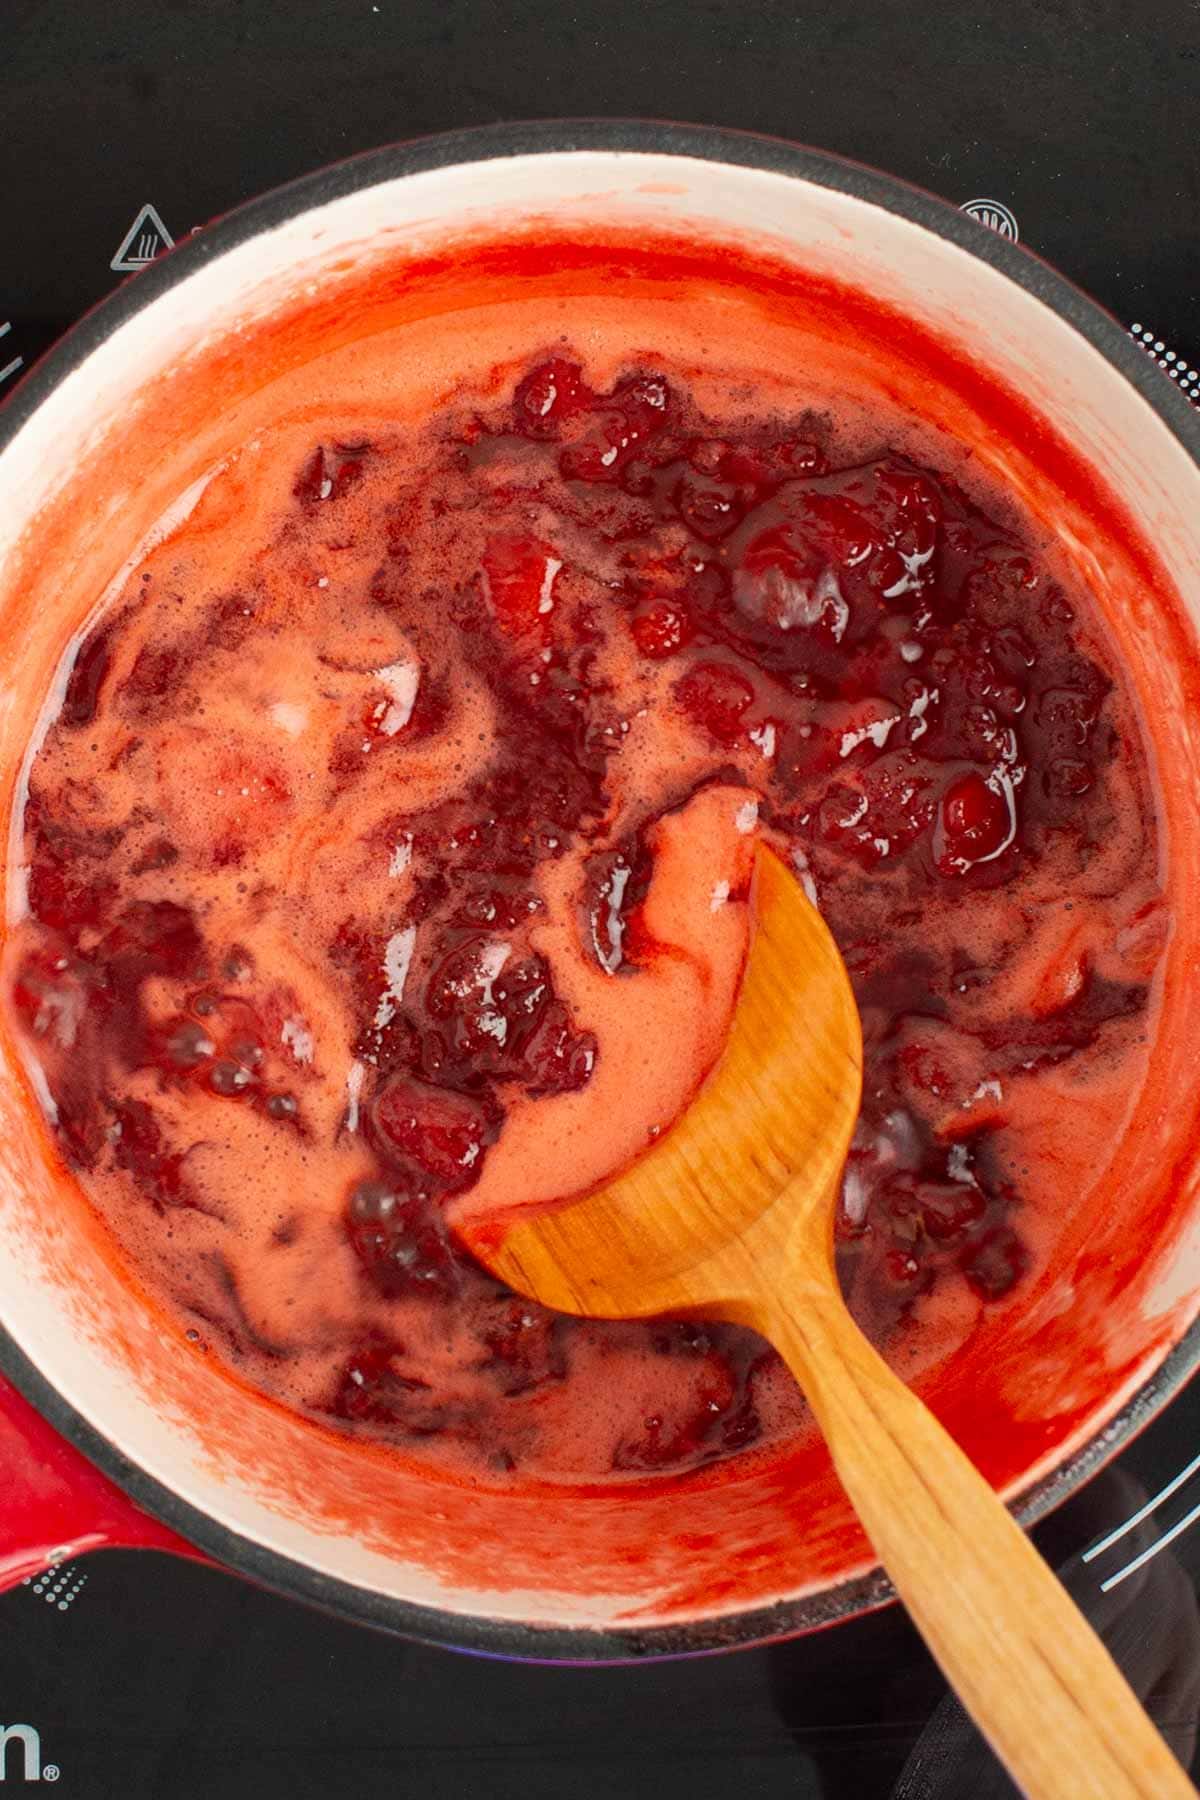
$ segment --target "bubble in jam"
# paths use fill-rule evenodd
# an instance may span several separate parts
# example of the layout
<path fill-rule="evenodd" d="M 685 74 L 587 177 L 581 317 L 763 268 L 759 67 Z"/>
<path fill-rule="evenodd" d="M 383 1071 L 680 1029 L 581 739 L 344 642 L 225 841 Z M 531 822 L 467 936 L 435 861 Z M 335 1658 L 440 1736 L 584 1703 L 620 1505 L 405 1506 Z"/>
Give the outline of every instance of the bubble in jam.
<path fill-rule="evenodd" d="M 772 1351 L 747 1331 L 671 1320 L 605 1324 L 555 1316 L 501 1287 L 455 1240 L 455 1209 L 565 1196 L 612 1172 L 667 1131 L 721 1050 L 748 940 L 750 847 L 759 832 L 789 860 L 839 940 L 863 1015 L 867 1076 L 837 1217 L 840 1272 L 854 1312 L 886 1349 L 969 1329 L 1033 1281 L 1049 1191 L 1038 1164 L 1072 1083 L 1101 1119 L 1144 1051 L 1159 896 L 1147 755 L 1120 667 L 1084 592 L 1007 495 L 984 492 L 942 439 L 924 467 L 885 417 L 850 424 L 797 403 L 705 414 L 678 372 L 643 361 L 604 386 L 563 349 L 513 371 L 500 397 L 458 394 L 419 429 L 280 426 L 212 476 L 191 513 L 145 556 L 65 661 L 59 710 L 33 758 L 21 803 L 28 903 L 8 964 L 6 994 L 43 1081 L 62 1155 L 180 1336 L 317 1421 L 494 1479 L 660 1478 L 777 1442 L 804 1426 L 804 1409 Z M 1096 1133 L 1071 1150 L 1077 1192 L 1105 1151 Z"/>

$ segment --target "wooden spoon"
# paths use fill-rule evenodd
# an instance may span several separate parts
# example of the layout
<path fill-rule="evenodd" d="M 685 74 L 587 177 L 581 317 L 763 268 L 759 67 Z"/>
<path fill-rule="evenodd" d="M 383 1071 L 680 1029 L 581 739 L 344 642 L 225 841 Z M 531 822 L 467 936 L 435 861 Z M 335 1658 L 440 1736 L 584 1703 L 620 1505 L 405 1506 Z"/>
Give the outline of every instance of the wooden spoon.
<path fill-rule="evenodd" d="M 832 1219 L 841 1173 L 860 1105 L 862 1048 L 858 1013 L 841 957 L 820 915 L 780 859 L 760 847 L 755 874 L 756 928 L 726 1051 L 690 1108 L 658 1144 L 611 1183 L 563 1206 L 462 1227 L 471 1248 L 504 1282 L 549 1307 L 578 1315 L 622 1318 L 684 1312 L 751 1326 L 777 1347 L 804 1390 L 828 1443 L 838 1475 L 895 1587 L 950 1682 L 1017 1783 L 1032 1800 L 1168 1800 L 1195 1792 L 1101 1642 L 992 1489 L 920 1400 L 893 1373 L 856 1326 L 840 1293 L 834 1267 Z"/>

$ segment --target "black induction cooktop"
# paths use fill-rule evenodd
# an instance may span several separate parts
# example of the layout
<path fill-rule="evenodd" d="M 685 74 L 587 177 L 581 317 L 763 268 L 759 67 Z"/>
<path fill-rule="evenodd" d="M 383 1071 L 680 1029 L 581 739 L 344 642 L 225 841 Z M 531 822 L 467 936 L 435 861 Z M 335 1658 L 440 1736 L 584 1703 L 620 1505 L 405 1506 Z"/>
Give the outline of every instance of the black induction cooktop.
<path fill-rule="evenodd" d="M 792 137 L 875 164 L 962 204 L 1047 257 L 1115 313 L 1190 397 L 1200 396 L 1200 159 L 1196 149 L 1200 6 L 1191 0 L 1138 9 L 1110 0 L 960 0 L 954 3 L 683 0 L 261 0 L 4 0 L 0 8 L 0 393 L 89 306 L 175 240 L 253 194 L 361 148 L 446 128 L 510 118 L 639 115 L 730 125 Z M 110 1553 L 50 1571 L 0 1600 L 0 1726 L 24 1721 L 37 1733 L 40 1776 L 87 1800 L 409 1795 L 451 1800 L 635 1800 L 646 1797 L 867 1800 L 984 1800 L 1014 1791 L 965 1721 L 898 1608 L 794 1644 L 689 1662 L 613 1669 L 536 1668 L 431 1651 L 333 1621 L 217 1572 L 145 1553 Z M 1194 1382 L 1125 1453 L 1036 1532 L 1179 1754 L 1194 1765 L 1200 1716 L 1200 1387 Z M 25 1745 L 14 1738 L 0 1777 L 22 1792 Z"/>

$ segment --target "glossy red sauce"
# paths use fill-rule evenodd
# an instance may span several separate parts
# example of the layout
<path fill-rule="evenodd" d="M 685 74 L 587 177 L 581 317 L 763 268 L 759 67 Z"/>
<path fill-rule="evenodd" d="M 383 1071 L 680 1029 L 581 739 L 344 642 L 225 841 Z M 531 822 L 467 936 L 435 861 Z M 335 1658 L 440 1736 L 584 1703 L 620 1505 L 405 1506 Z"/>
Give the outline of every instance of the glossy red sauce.
<path fill-rule="evenodd" d="M 1145 1066 L 1146 998 L 1165 938 L 1144 747 L 1110 644 L 1050 544 L 943 443 L 936 457 L 886 416 L 838 415 L 742 390 L 702 406 L 670 359 L 639 354 L 606 380 L 566 343 L 463 393 L 418 429 L 265 433 L 212 477 L 188 518 L 142 560 L 63 670 L 60 706 L 33 761 L 24 811 L 29 918 L 19 934 L 11 997 L 43 1075 L 60 1143 L 126 1254 L 188 1341 L 291 1406 L 455 1467 L 582 1479 L 681 1470 L 795 1433 L 803 1409 L 771 1351 L 733 1328 L 560 1319 L 506 1292 L 454 1243 L 446 1208 L 567 1194 L 621 1165 L 668 1127 L 719 1051 L 746 945 L 748 849 L 757 828 L 791 859 L 839 938 L 862 1010 L 868 1074 L 839 1217 L 842 1276 L 855 1311 L 885 1345 L 920 1329 L 952 1341 L 1029 1279 L 1039 1234 L 1026 1209 L 1031 1153 L 1060 1105 L 1050 1073 L 1068 1062 L 1110 1112 Z"/>

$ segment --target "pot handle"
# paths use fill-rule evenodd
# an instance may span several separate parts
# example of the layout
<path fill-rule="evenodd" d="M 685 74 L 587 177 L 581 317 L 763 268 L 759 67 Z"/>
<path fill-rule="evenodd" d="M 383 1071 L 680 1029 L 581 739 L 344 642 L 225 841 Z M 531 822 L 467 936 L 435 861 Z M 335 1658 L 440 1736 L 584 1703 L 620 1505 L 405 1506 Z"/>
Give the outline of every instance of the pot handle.
<path fill-rule="evenodd" d="M 136 1506 L 120 1489 L 48 1424 L 11 1384 L 0 1376 L 0 1594 L 50 1565 L 105 1547 L 158 1549 L 200 1560 L 207 1560 L 186 1541 Z"/>

